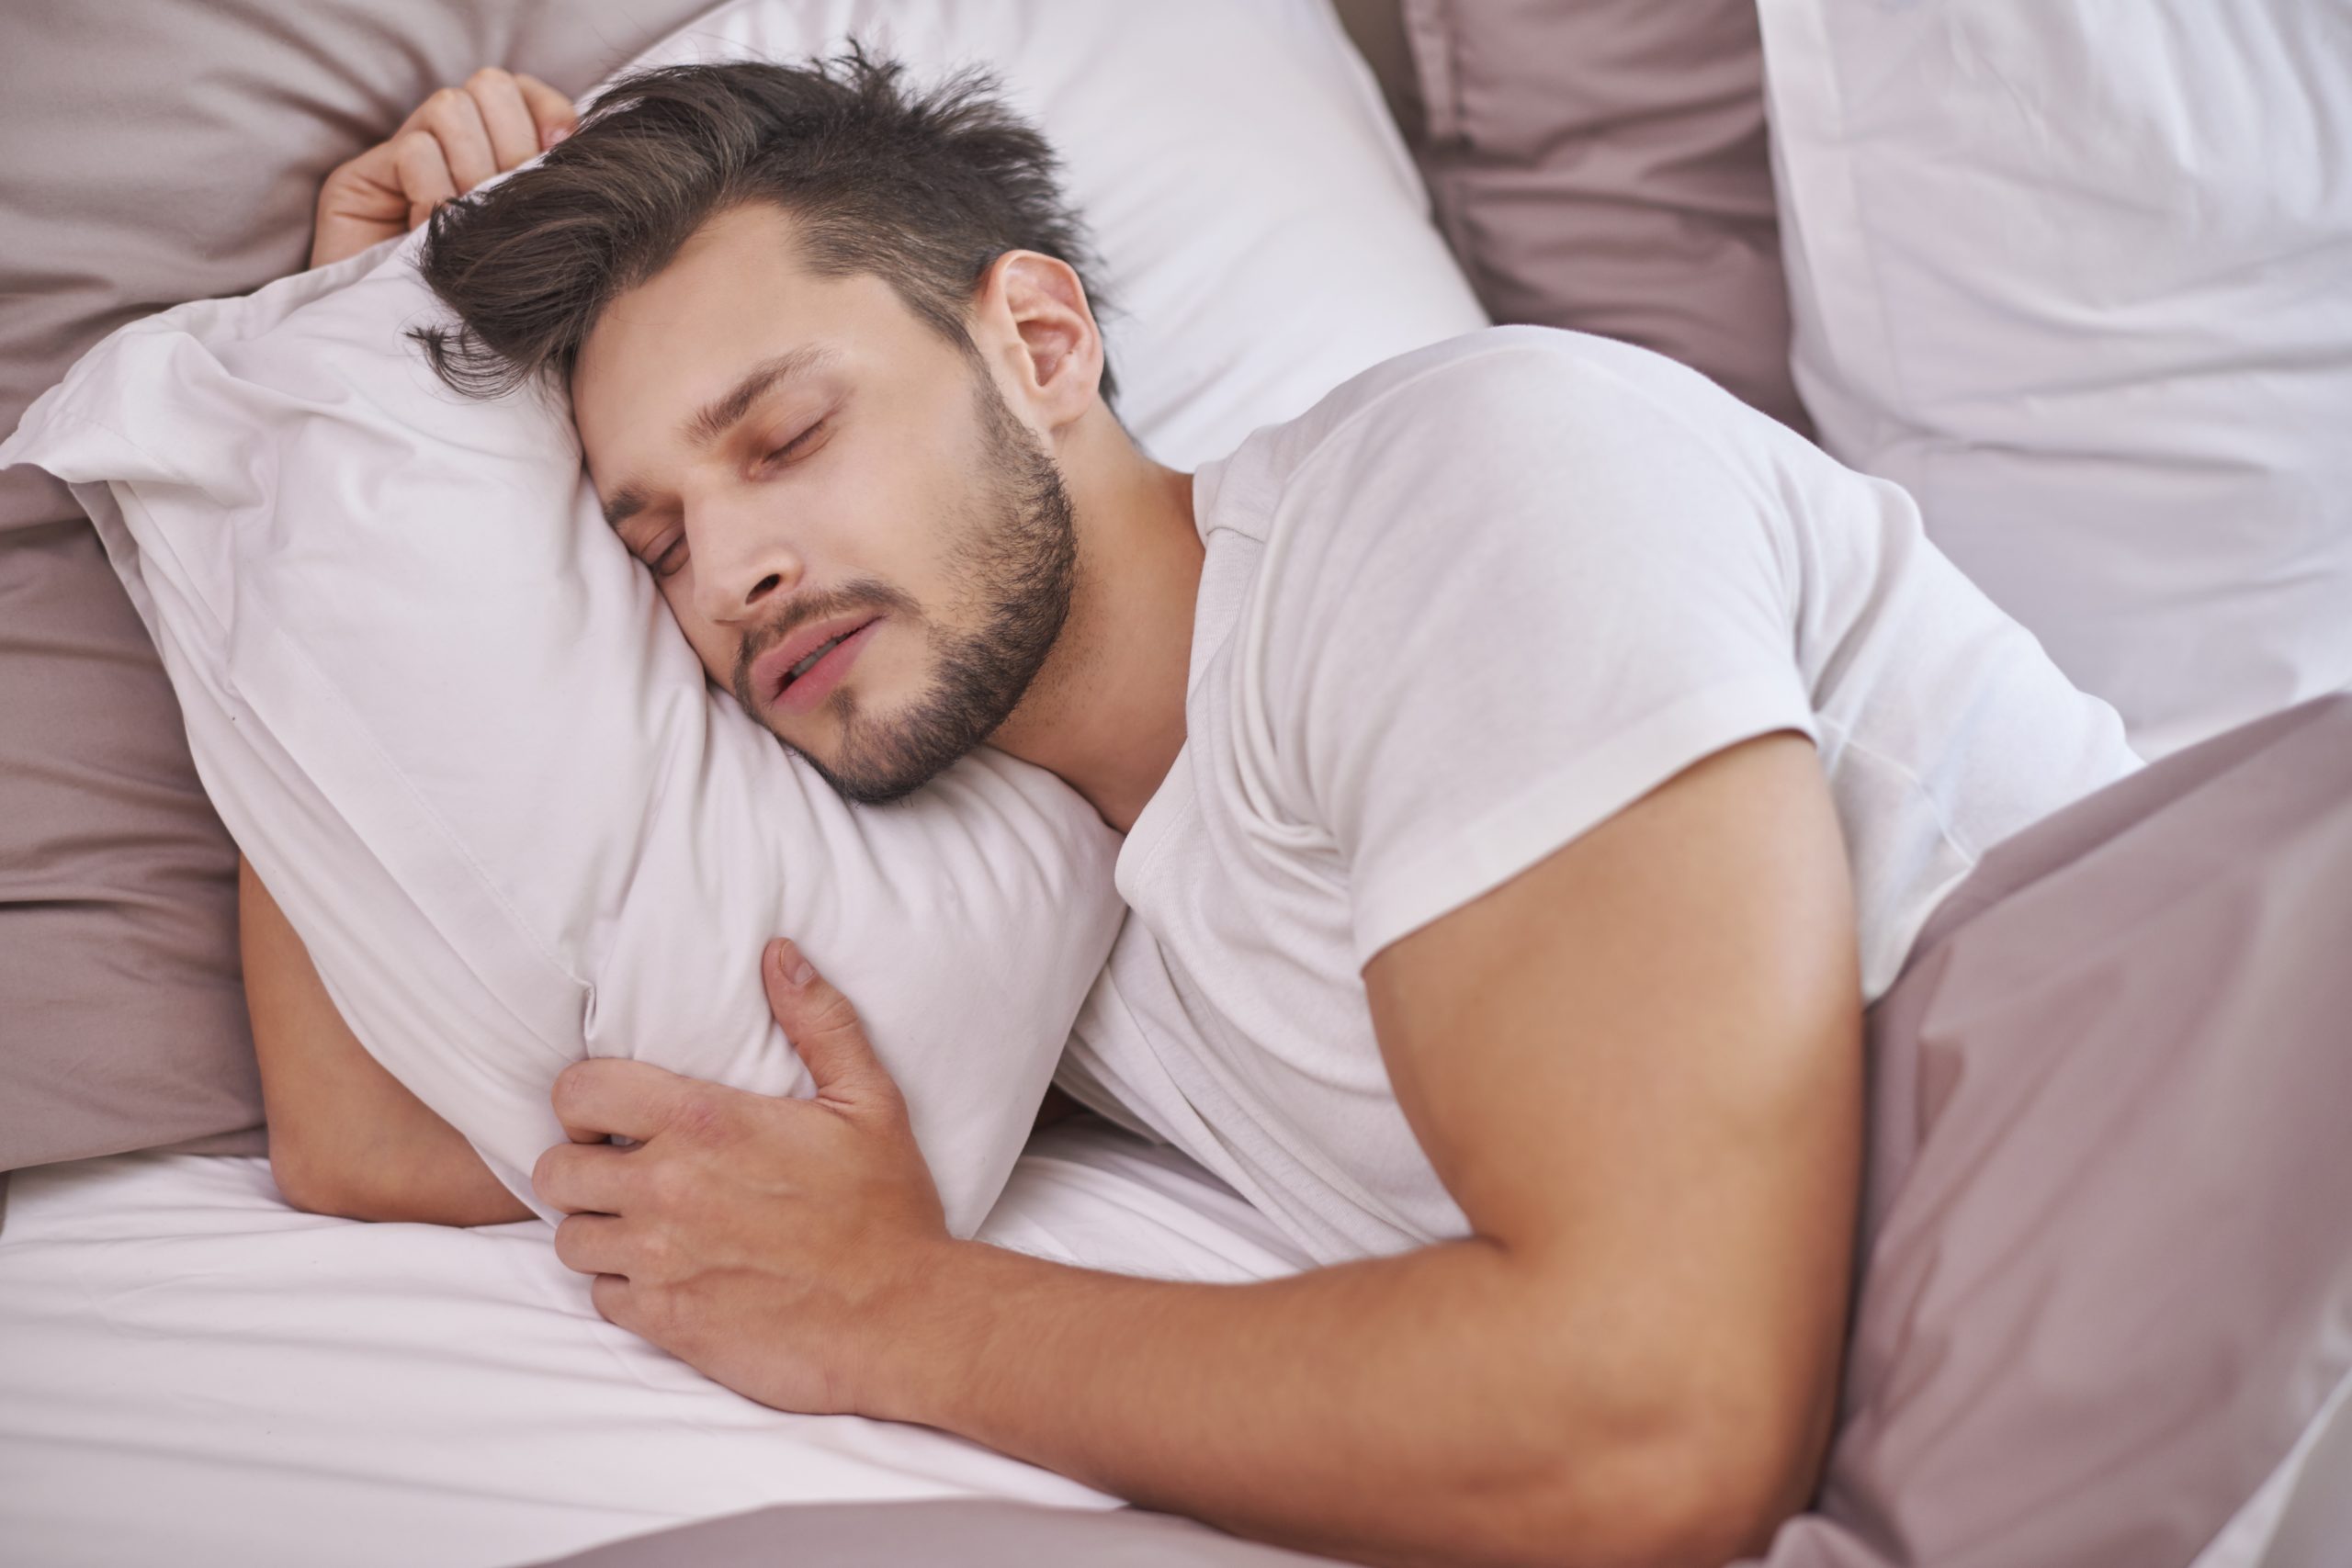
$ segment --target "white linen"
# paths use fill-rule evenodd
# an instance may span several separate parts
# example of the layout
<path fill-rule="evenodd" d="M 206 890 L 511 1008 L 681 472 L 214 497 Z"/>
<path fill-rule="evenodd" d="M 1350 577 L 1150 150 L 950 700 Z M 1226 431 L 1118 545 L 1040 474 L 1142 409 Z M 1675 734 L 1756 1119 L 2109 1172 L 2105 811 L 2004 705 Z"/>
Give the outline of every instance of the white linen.
<path fill-rule="evenodd" d="M 1195 518 L 1206 552 L 1192 644 L 1183 750 L 1123 844 L 1115 880 L 1134 910 L 1080 1020 L 1062 1079 L 1076 1095 L 1170 1139 L 1266 1210 L 1321 1259 L 1385 1253 L 1469 1232 L 1393 1097 L 1359 972 L 1378 950 L 1505 881 L 1711 752 L 1777 728 L 1815 740 L 1852 869 L 1864 1003 L 1890 987 L 1930 911 L 1999 840 L 2140 767 L 2113 708 L 2071 685 L 2038 645 L 1931 545 L 1900 488 L 1851 471 L 1700 375 L 1644 349 L 1544 326 L 1492 327 L 1401 356 L 1349 380 L 1298 420 L 1262 431 L 1194 477 Z"/>
<path fill-rule="evenodd" d="M 2118 705 L 2139 750 L 2153 758 L 2352 680 L 2352 6 L 2339 0 L 1761 0 L 1780 220 L 1792 299 L 1794 377 L 1829 451 L 1915 493 L 1932 537 L 2000 604 L 2032 629 L 2075 682 Z"/>
<path fill-rule="evenodd" d="M 284 1205 L 264 1159 L 138 1153 L 14 1172 L 0 1241 L 0 1562 L 72 1568 L 170 1562 L 176 1568 L 505 1567 L 687 1522 L 780 1503 L 984 1496 L 1088 1509 L 1115 1506 L 1106 1495 L 932 1429 L 849 1417 L 788 1416 L 732 1393 L 594 1314 L 583 1278 L 556 1263 L 539 1220 L 472 1229 L 351 1222 L 301 1213 Z M 1309 1262 L 1271 1223 L 1177 1155 L 1083 1117 L 1046 1131 L 1019 1163 L 982 1237 L 1057 1261 L 1213 1283 L 1279 1277 Z M 2272 1476 L 2190 1568 L 2324 1568 L 2326 1516 L 2352 1493 L 2352 1377 L 2345 1378 Z"/>
<path fill-rule="evenodd" d="M 579 1055 L 628 1055 L 773 1095 L 813 1090 L 767 1011 L 755 967 L 764 940 L 789 934 L 854 998 L 900 1085 L 956 1232 L 968 1235 L 1004 1182 L 1078 1008 L 1124 914 L 1109 878 L 1117 836 L 1051 773 L 985 749 L 899 806 L 853 809 L 705 676 L 646 575 L 601 522 L 566 411 L 526 392 L 485 405 L 439 385 L 401 329 L 441 313 L 411 265 L 415 237 L 237 299 L 185 305 L 115 333 L 30 411 L 0 460 L 37 462 L 75 484 L 164 658 L 208 795 L 306 943 L 333 999 L 368 1051 L 471 1143 L 511 1191 L 549 1220 L 527 1172 L 562 1133 L 547 1100 L 555 1073 Z M 1422 196 L 1363 67 L 1316 0 L 1210 3 L 1134 14 L 1080 0 L 880 4 L 746 0 L 712 13 L 638 62 L 830 51 L 854 28 L 927 75 L 989 60 L 1069 159 L 1068 189 L 1094 227 L 1119 313 L 1110 326 L 1129 423 L 1172 461 L 1223 448 L 1370 363 L 1483 321 L 1423 212 Z"/>
<path fill-rule="evenodd" d="M 482 1567 L 541 1560 L 669 1525 L 776 1504 L 984 1496 L 1084 1508 L 1115 1506 L 1115 1498 L 934 1429 L 865 1419 L 785 1415 L 733 1393 L 595 1314 L 584 1278 L 558 1263 L 540 1220 L 474 1229 L 353 1222 L 302 1213 L 283 1203 L 264 1159 L 141 1153 L 16 1171 L 0 1238 L 0 1562 L 68 1568 L 171 1562 L 176 1568 Z M 1264 1220 L 1204 1176 L 1090 1117 L 1049 1129 L 1020 1163 L 982 1236 L 1057 1260 L 1179 1279 L 1231 1281 L 1279 1276 L 1305 1263 Z"/>

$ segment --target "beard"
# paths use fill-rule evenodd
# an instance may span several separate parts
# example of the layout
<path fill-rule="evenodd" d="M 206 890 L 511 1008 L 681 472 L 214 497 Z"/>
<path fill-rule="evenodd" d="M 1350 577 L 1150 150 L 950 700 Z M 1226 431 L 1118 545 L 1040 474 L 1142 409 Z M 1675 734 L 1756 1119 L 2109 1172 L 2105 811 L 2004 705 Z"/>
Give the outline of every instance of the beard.
<path fill-rule="evenodd" d="M 881 805 L 902 799 L 989 739 L 1016 708 L 1047 659 L 1068 618 L 1077 576 L 1077 541 L 1072 506 L 1057 462 L 1040 438 L 1017 419 L 983 367 L 970 366 L 982 452 L 980 479 L 947 559 L 953 576 L 968 586 L 962 620 L 975 629 L 959 632 L 928 622 L 936 674 L 930 687 L 899 712 L 886 716 L 861 712 L 855 694 L 844 688 L 832 696 L 842 737 L 838 758 L 830 765 L 794 747 L 838 795 L 854 804 Z M 904 592 L 872 581 L 847 585 L 838 614 L 868 607 L 895 613 L 906 626 L 927 624 L 921 607 Z M 737 666 L 737 695 L 755 716 L 763 710 L 750 700 L 747 659 Z"/>

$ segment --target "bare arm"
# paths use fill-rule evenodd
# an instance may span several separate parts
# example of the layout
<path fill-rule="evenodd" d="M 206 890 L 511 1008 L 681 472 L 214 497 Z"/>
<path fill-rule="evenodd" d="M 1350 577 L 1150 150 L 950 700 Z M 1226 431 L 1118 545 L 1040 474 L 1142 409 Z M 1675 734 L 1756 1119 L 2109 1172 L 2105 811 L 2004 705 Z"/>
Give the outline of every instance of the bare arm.
<path fill-rule="evenodd" d="M 1468 1239 L 1257 1286 L 1184 1289 L 1064 1269 L 1000 1252 L 963 1279 L 942 1320 L 985 1325 L 900 1396 L 902 1411 L 1156 1506 L 1196 1513 L 1249 1535 L 1391 1562 L 1713 1563 L 1763 1551 L 1781 1520 L 1805 1506 L 1832 1430 L 1860 1162 L 1860 989 L 1842 842 L 1810 744 L 1781 735 L 1721 752 L 1503 886 L 1376 954 L 1364 972 L 1378 1035 L 1402 1109 L 1476 1233 Z"/>
<path fill-rule="evenodd" d="M 306 1211 L 367 1220 L 408 1221 L 469 1226 L 531 1219 L 533 1212 L 497 1180 L 463 1136 L 413 1095 L 365 1049 L 340 1016 L 294 930 L 241 854 L 239 904 L 244 983 L 262 1080 L 273 1174 L 289 1202 Z"/>
<path fill-rule="evenodd" d="M 1815 753 L 1804 738 L 1779 734 L 1713 755 L 1507 883 L 1378 953 L 1363 970 L 1377 1037 L 1400 1105 L 1473 1233 L 1461 1240 L 1246 1286 L 1180 1283 L 1079 1269 L 944 1235 L 896 1096 L 842 997 L 820 976 L 794 987 L 775 953 L 765 962 L 772 1005 L 820 1080 L 817 1100 L 769 1100 L 618 1060 L 573 1064 L 555 1083 L 555 1107 L 575 1140 L 541 1156 L 537 1191 L 570 1213 L 556 1233 L 559 1258 L 588 1274 L 598 1310 L 738 1390 L 786 1409 L 845 1409 L 942 1427 L 1147 1505 L 1202 1517 L 1242 1534 L 1382 1563 L 1715 1564 L 1758 1551 L 1814 1491 L 1833 1424 L 1860 1166 L 1861 1030 L 1856 938 L 1843 842 Z M 607 1131 L 641 1140 L 628 1150 L 589 1143 Z"/>

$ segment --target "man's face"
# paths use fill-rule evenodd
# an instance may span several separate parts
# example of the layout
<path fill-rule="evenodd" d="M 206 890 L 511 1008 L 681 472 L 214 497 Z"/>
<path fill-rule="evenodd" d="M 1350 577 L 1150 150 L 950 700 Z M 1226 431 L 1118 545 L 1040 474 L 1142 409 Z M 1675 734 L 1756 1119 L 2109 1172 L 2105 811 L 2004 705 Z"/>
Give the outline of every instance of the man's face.
<path fill-rule="evenodd" d="M 917 316 L 876 276 L 819 276 L 802 266 L 787 214 L 755 204 L 714 218 L 662 272 L 612 302 L 583 344 L 572 378 L 573 409 L 591 479 L 621 538 L 652 570 L 672 612 L 713 678 L 850 800 L 880 803 L 912 791 L 994 732 L 1020 702 L 1064 626 L 1075 577 L 1076 542 L 1069 502 L 1051 451 L 1009 408 L 986 370 Z M 798 656 L 845 633 L 847 638 L 811 665 Z"/>

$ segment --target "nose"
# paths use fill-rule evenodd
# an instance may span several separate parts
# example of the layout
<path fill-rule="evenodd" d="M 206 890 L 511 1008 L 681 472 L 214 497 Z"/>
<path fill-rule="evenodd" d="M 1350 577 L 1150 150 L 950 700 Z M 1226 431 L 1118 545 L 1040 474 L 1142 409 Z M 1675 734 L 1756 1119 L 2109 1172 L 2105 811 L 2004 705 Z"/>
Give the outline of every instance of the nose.
<path fill-rule="evenodd" d="M 791 541 L 788 529 L 771 509 L 759 506 L 752 494 L 740 491 L 686 499 L 682 524 L 694 570 L 696 607 L 709 622 L 725 625 L 744 621 L 789 593 L 804 574 L 805 564 Z"/>

